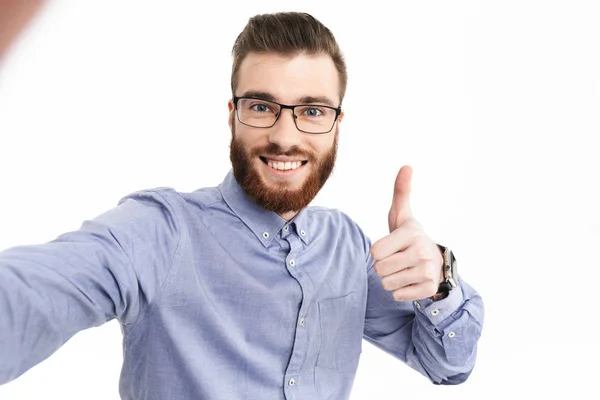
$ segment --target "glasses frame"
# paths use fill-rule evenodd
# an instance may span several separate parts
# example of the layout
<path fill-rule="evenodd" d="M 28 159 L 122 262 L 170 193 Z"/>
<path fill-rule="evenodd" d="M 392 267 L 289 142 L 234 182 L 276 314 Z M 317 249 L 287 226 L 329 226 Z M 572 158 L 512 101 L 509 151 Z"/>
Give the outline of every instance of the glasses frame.
<path fill-rule="evenodd" d="M 258 97 L 239 96 L 233 96 L 233 101 L 235 108 L 238 121 L 244 125 L 256 128 L 270 128 L 274 126 L 279 119 L 284 109 L 288 109 L 292 110 L 293 120 L 296 127 L 299 131 L 310 134 L 327 134 L 333 129 L 342 111 L 341 106 L 337 107 L 328 106 L 320 104 L 307 104 L 287 105 L 270 100 Z M 269 126 L 255 126 L 242 122 L 239 116 L 238 109 L 238 101 L 242 99 L 248 99 L 259 100 L 278 105 L 280 109 L 273 124 Z M 310 132 L 300 129 L 297 124 L 297 119 L 298 117 L 295 112 L 295 107 L 311 107 L 309 106 L 329 108 L 337 113 L 329 130 L 322 132 Z"/>

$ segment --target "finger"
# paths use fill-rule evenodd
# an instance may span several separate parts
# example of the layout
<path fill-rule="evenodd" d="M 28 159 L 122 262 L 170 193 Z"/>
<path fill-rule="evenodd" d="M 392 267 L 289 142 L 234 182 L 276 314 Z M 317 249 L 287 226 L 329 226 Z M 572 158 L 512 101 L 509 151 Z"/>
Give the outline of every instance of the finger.
<path fill-rule="evenodd" d="M 438 286 L 431 281 L 427 281 L 407 286 L 394 290 L 392 293 L 393 298 L 397 301 L 411 301 L 424 299 L 432 296 L 438 291 Z"/>
<path fill-rule="evenodd" d="M 405 250 L 395 253 L 381 260 L 374 263 L 374 270 L 380 277 L 384 277 L 414 266 L 417 265 L 418 258 L 411 246 Z"/>
<path fill-rule="evenodd" d="M 384 289 L 389 291 L 393 291 L 407 286 L 415 284 L 419 284 L 428 280 L 424 275 L 420 268 L 410 267 L 382 278 L 381 283 Z"/>
<path fill-rule="evenodd" d="M 397 175 L 395 182 L 391 209 L 388 216 L 389 230 L 391 232 L 401 225 L 404 221 L 412 216 L 412 213 L 410 207 L 410 202 L 411 184 L 413 171 L 411 167 L 405 164 L 400 170 Z"/>
<path fill-rule="evenodd" d="M 412 223 L 413 219 L 410 219 L 389 234 L 375 242 L 371 247 L 371 254 L 376 261 L 382 260 L 397 252 L 405 250 L 421 236 L 421 230 L 416 222 Z"/>

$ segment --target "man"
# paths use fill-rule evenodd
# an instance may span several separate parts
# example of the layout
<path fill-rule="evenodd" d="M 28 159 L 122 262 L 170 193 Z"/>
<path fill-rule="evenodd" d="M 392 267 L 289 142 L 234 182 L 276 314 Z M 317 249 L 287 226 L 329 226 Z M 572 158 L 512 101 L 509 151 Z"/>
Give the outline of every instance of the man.
<path fill-rule="evenodd" d="M 9 382 L 49 356 L 77 332 L 117 318 L 123 330 L 124 359 L 119 391 L 123 399 L 348 399 L 365 339 L 401 360 L 437 384 L 463 383 L 473 369 L 484 316 L 482 298 L 457 274 L 452 252 L 429 239 L 409 210 L 411 167 L 403 167 L 398 174 L 388 220 L 390 235 L 371 245 L 370 240 L 350 218 L 338 210 L 308 206 L 333 171 L 347 78 L 344 59 L 331 32 L 309 14 L 279 13 L 254 16 L 238 37 L 233 48 L 232 99 L 228 102 L 232 169 L 219 186 L 182 194 L 168 187 L 135 192 L 119 201 L 118 206 L 45 245 L 15 247 L 0 254 L 0 383 Z"/>

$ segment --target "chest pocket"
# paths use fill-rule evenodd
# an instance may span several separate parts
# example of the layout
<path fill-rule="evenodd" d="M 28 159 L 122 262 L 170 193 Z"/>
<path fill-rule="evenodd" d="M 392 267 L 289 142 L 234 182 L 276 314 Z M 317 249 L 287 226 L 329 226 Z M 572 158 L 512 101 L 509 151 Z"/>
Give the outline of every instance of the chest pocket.
<path fill-rule="evenodd" d="M 352 292 L 344 296 L 322 300 L 318 303 L 321 341 L 320 349 L 317 361 L 317 366 L 333 369 L 341 369 L 348 368 L 348 363 L 356 360 L 362 351 L 362 329 L 364 317 L 360 315 L 356 293 Z"/>

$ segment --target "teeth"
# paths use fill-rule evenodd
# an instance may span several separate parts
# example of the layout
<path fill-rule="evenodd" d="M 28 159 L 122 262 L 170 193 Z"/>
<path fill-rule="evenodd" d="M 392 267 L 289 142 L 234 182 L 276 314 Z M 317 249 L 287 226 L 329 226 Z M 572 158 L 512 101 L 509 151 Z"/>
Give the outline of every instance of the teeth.
<path fill-rule="evenodd" d="M 281 162 L 269 160 L 267 160 L 269 166 L 272 168 L 280 170 L 294 170 L 301 166 L 301 162 L 300 161 L 286 162 Z"/>

